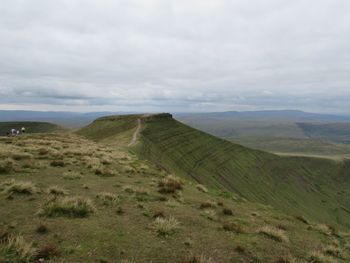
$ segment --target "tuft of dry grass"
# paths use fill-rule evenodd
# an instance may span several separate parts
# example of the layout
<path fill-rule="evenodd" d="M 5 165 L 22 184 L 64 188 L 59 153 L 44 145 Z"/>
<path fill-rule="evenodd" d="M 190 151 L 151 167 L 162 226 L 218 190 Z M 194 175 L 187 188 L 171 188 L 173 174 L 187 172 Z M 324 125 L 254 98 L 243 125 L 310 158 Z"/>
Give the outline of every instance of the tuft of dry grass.
<path fill-rule="evenodd" d="M 302 215 L 299 215 L 295 216 L 296 219 L 301 222 L 307 225 L 309 225 L 310 224 L 308 220 L 304 217 Z"/>
<path fill-rule="evenodd" d="M 280 242 L 288 242 L 289 239 L 288 238 L 283 230 L 270 226 L 264 226 L 258 230 L 259 233 L 264 235 L 268 237 L 273 240 Z"/>
<path fill-rule="evenodd" d="M 0 174 L 7 174 L 12 172 L 13 170 L 14 172 L 14 166 L 15 166 L 13 161 L 9 159 L 4 159 L 6 160 L 0 160 Z"/>
<path fill-rule="evenodd" d="M 47 193 L 49 194 L 56 195 L 67 195 L 68 193 L 68 191 L 61 187 L 56 185 L 55 185 L 53 186 L 52 186 L 47 189 Z"/>
<path fill-rule="evenodd" d="M 64 173 L 63 174 L 63 178 L 69 180 L 75 180 L 83 178 L 83 177 L 80 173 L 76 172 L 66 172 Z"/>
<path fill-rule="evenodd" d="M 55 160 L 51 161 L 50 165 L 54 167 L 63 167 L 65 166 L 65 162 L 62 160 Z"/>
<path fill-rule="evenodd" d="M 287 255 L 278 256 L 274 261 L 274 263 L 301 263 L 305 261 L 303 261 L 297 260 L 295 257 L 290 254 L 285 254 Z"/>
<path fill-rule="evenodd" d="M 205 186 L 201 184 L 197 184 L 196 187 L 199 191 L 206 193 L 208 192 L 208 190 Z"/>
<path fill-rule="evenodd" d="M 26 241 L 25 240 L 22 236 L 11 236 L 9 237 L 8 237 L 4 244 L 3 251 L 6 256 L 6 257 L 10 260 L 6 262 L 29 262 L 33 260 L 35 255 L 36 251 L 32 244 Z"/>
<path fill-rule="evenodd" d="M 244 233 L 243 227 L 238 224 L 231 222 L 224 222 L 222 226 L 225 231 L 234 232 L 238 234 Z"/>
<path fill-rule="evenodd" d="M 318 225 L 314 225 L 313 228 L 318 231 L 324 234 L 325 235 L 331 236 L 332 235 L 337 235 L 337 233 L 336 229 L 332 226 L 325 224 L 316 224 Z"/>
<path fill-rule="evenodd" d="M 97 166 L 99 167 L 95 167 L 94 170 L 95 174 L 103 177 L 110 177 L 115 176 L 115 172 L 110 168 L 102 166 Z"/>
<path fill-rule="evenodd" d="M 323 249 L 324 253 L 324 254 L 335 257 L 342 259 L 343 257 L 342 255 L 343 251 L 338 247 L 334 245 L 330 245 L 328 246 Z"/>
<path fill-rule="evenodd" d="M 6 182 L 3 184 L 5 187 L 3 191 L 4 194 L 21 194 L 30 195 L 39 192 L 39 189 L 31 182 L 27 182 L 11 180 L 11 181 Z"/>
<path fill-rule="evenodd" d="M 218 219 L 217 215 L 215 211 L 216 210 L 211 209 L 208 209 L 204 210 L 201 214 L 201 215 L 210 220 L 214 221 Z"/>
<path fill-rule="evenodd" d="M 105 192 L 101 192 L 96 195 L 96 198 L 101 201 L 104 205 L 117 204 L 120 200 L 119 196 L 116 195 L 111 193 Z"/>
<path fill-rule="evenodd" d="M 26 160 L 31 159 L 34 157 L 30 154 L 26 153 L 15 153 L 11 155 L 12 159 L 17 160 L 15 161 Z"/>
<path fill-rule="evenodd" d="M 200 204 L 200 209 L 202 209 L 215 208 L 216 206 L 216 204 L 215 203 L 210 201 L 207 201 Z"/>
<path fill-rule="evenodd" d="M 225 207 L 222 211 L 224 215 L 233 216 L 233 211 L 230 209 L 226 208 Z"/>
<path fill-rule="evenodd" d="M 157 235 L 162 236 L 166 236 L 170 235 L 174 233 L 178 227 L 179 223 L 174 217 L 165 218 L 159 217 L 157 217 L 154 222 L 154 227 L 157 233 Z"/>
<path fill-rule="evenodd" d="M 316 251 L 311 253 L 308 259 L 308 262 L 315 263 L 336 263 L 337 261 L 330 257 L 326 256 L 320 252 L 318 251 Z"/>
<path fill-rule="evenodd" d="M 60 254 L 60 253 L 57 246 L 53 244 L 45 244 L 44 246 L 40 247 L 37 251 L 37 252 L 35 256 L 39 261 L 40 262 L 44 260 L 46 260 L 50 259 L 54 257 L 58 257 Z"/>
<path fill-rule="evenodd" d="M 65 197 L 51 200 L 42 206 L 42 207 L 39 211 L 39 215 L 49 217 L 56 217 L 60 216 L 73 217 L 87 217 L 91 213 L 95 212 L 95 209 L 90 199 L 83 198 L 83 197 L 76 196 L 74 197 Z"/>
<path fill-rule="evenodd" d="M 178 190 L 182 190 L 184 184 L 183 180 L 177 177 L 172 175 L 165 176 L 167 177 L 162 178 L 158 185 L 159 187 L 159 192 L 162 193 L 174 193 Z"/>
<path fill-rule="evenodd" d="M 36 232 L 40 234 L 45 234 L 49 232 L 49 230 L 46 225 L 41 223 L 41 224 L 38 225 L 36 229 Z"/>
<path fill-rule="evenodd" d="M 45 148 L 39 148 L 38 150 L 38 154 L 42 156 L 45 155 L 49 154 L 49 149 Z"/>
<path fill-rule="evenodd" d="M 214 263 L 215 261 L 210 258 L 205 256 L 204 254 L 198 255 L 190 254 L 190 255 L 185 258 L 185 259 L 180 262 L 183 263 Z"/>

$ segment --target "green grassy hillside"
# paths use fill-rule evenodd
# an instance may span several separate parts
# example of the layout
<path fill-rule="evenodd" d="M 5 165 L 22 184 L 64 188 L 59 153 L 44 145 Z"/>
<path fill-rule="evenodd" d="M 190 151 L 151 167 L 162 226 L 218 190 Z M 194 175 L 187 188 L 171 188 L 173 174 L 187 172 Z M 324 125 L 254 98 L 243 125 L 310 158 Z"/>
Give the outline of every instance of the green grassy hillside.
<path fill-rule="evenodd" d="M 281 157 L 264 152 L 247 148 L 210 135 L 187 126 L 166 115 L 162 115 L 162 119 L 155 116 L 145 118 L 141 116 L 126 116 L 116 120 L 114 124 L 107 118 L 108 125 L 116 125 L 115 134 L 109 138 L 118 139 L 118 127 L 122 126 L 121 122 L 132 123 L 135 131 L 137 117 L 141 118 L 143 123 L 139 144 L 134 148 L 142 157 L 152 161 L 167 170 L 203 184 L 219 191 L 231 191 L 251 201 L 267 204 L 292 214 L 302 214 L 314 220 L 320 220 L 335 224 L 350 227 L 349 209 L 350 205 L 349 188 L 350 190 L 349 169 L 350 164 L 347 160 L 342 162 L 315 158 L 289 157 Z M 97 128 L 94 134 L 99 134 Z M 95 139 L 99 139 L 98 135 Z"/>
<path fill-rule="evenodd" d="M 350 204 L 349 188 L 350 184 L 349 161 L 339 162 L 324 159 L 293 157 L 281 157 L 263 152 L 246 148 L 215 137 L 189 127 L 171 118 L 166 119 L 158 119 L 146 120 L 141 136 L 141 143 L 138 150 L 141 155 L 171 171 L 214 188 L 232 191 L 239 194 L 249 200 L 265 203 L 295 214 L 300 213 L 312 218 L 325 220 L 329 222 L 350 226 L 349 208 Z"/>
<path fill-rule="evenodd" d="M 96 120 L 89 125 L 79 130 L 77 133 L 89 139 L 96 141 L 112 144 L 116 146 L 119 145 L 126 145 L 131 139 L 133 133 L 137 126 L 137 119 L 141 117 L 141 115 L 121 115 L 119 116 L 109 116 L 100 118 Z"/>
<path fill-rule="evenodd" d="M 26 129 L 26 133 L 35 133 L 50 132 L 61 131 L 64 129 L 59 126 L 55 124 L 44 122 L 0 122 L 0 136 L 6 135 L 6 132 L 10 132 L 11 129 L 13 129 L 19 130 L 23 127 L 27 128 Z"/>
<path fill-rule="evenodd" d="M 97 140 L 98 128 L 106 129 L 102 135 L 109 134 L 106 144 L 93 142 L 71 133 L 31 134 L 24 136 L 0 138 L 0 263 L 24 263 L 28 262 L 141 263 L 147 262 L 160 263 L 226 263 L 265 262 L 269 263 L 292 262 L 350 262 L 350 236 L 348 232 L 325 224 L 320 220 L 314 221 L 286 214 L 272 207 L 244 200 L 235 193 L 230 193 L 199 185 L 191 179 L 179 179 L 175 173 L 171 175 L 162 168 L 135 155 L 124 147 L 110 145 L 109 140 L 118 138 L 117 134 L 111 135 L 106 127 L 111 125 L 112 118 L 106 118 L 107 124 L 103 125 L 100 120 L 93 125 L 95 131 L 88 134 Z M 178 123 L 163 119 L 145 121 L 142 143 L 146 143 L 146 135 L 150 144 L 159 145 L 148 133 L 163 124 L 171 130 Z M 181 131 L 200 137 L 205 135 L 179 126 L 175 131 Z M 121 120 L 130 122 L 135 116 L 113 119 L 117 129 L 120 125 Z M 238 146 L 236 154 L 245 154 L 249 150 Z M 197 150 L 193 149 L 194 159 L 204 155 Z M 247 165 L 257 152 L 248 157 L 242 166 Z M 164 154 L 169 158 L 176 155 L 165 150 Z M 212 138 L 208 143 L 213 147 L 218 143 Z M 191 161 L 188 156 L 181 161 L 187 161 L 186 170 Z M 168 142 L 164 131 L 161 141 Z M 186 134 L 177 132 L 178 140 Z M 125 125 L 129 131 L 136 122 L 132 125 Z M 181 147 L 190 147 L 180 142 Z M 162 162 L 162 153 L 158 157 Z M 176 136 L 170 132 L 168 136 Z M 209 177 L 207 173 L 202 178 Z"/>

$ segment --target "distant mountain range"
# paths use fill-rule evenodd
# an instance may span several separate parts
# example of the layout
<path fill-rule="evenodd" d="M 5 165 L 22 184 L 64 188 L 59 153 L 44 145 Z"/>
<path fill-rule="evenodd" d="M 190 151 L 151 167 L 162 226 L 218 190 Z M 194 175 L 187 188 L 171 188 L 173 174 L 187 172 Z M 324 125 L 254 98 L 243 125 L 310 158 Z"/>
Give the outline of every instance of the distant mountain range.
<path fill-rule="evenodd" d="M 0 122 L 17 121 L 36 121 L 56 123 L 65 127 L 76 128 L 84 126 L 88 124 L 97 118 L 104 116 L 110 115 L 121 114 L 126 114 L 126 112 L 120 113 L 122 112 L 92 112 L 86 113 L 50 111 L 33 111 L 11 110 L 0 110 Z"/>
<path fill-rule="evenodd" d="M 209 120 L 242 121 L 248 122 L 246 121 L 279 122 L 350 122 L 350 115 L 337 115 L 327 114 L 311 113 L 294 110 L 269 110 L 267 111 L 248 111 L 240 112 L 236 111 L 220 112 L 196 113 L 175 113 L 173 117 L 190 124 L 193 120 L 195 123 Z M 38 121 L 55 123 L 65 127 L 76 128 L 84 126 L 90 123 L 97 118 L 104 116 L 113 115 L 130 114 L 136 112 L 90 112 L 86 113 L 51 111 L 34 111 L 12 110 L 0 110 L 0 122 L 17 121 Z"/>
<path fill-rule="evenodd" d="M 238 120 L 251 121 L 273 121 L 304 122 L 308 122 L 312 121 L 319 122 L 350 122 L 350 115 L 336 115 L 330 114 L 312 113 L 295 110 L 267 110 L 265 111 L 245 111 L 241 112 L 237 111 L 219 112 L 197 113 L 184 113 L 176 114 L 174 115 L 180 119 L 189 119 L 194 118 L 196 119 L 205 118 L 222 119 L 240 121 Z"/>

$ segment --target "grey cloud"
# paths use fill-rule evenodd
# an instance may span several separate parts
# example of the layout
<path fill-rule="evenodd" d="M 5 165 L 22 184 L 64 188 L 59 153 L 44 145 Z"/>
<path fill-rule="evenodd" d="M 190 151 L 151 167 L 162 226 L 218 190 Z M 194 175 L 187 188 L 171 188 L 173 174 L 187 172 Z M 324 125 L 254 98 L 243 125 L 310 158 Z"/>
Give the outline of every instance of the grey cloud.
<path fill-rule="evenodd" d="M 294 108 L 317 111 L 348 112 L 350 108 L 345 102 L 350 100 L 350 16 L 350 2 L 345 0 L 333 0 L 287 1 L 273 0 L 231 1 L 227 0 L 207 1 L 192 0 L 186 1 L 154 0 L 68 0 L 56 1 L 34 0 L 13 0 L 2 3 L 0 7 L 0 108 L 14 108 L 29 107 L 42 109 L 55 103 L 57 109 L 84 110 L 89 108 L 127 110 L 136 108 L 140 110 L 175 111 L 232 110 Z"/>

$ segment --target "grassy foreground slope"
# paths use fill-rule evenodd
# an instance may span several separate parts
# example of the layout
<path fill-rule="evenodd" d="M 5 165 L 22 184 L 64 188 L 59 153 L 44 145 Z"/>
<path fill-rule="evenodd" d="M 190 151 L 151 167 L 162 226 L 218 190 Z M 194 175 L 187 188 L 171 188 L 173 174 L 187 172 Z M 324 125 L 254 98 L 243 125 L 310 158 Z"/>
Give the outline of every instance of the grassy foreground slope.
<path fill-rule="evenodd" d="M 158 118 L 146 119 L 141 136 L 141 142 L 138 147 L 139 153 L 144 157 L 149 159 L 170 171 L 192 179 L 213 188 L 232 191 L 239 194 L 249 200 L 268 204 L 294 214 L 302 214 L 315 220 L 323 220 L 327 222 L 350 227 L 350 197 L 349 193 L 350 185 L 350 161 L 338 162 L 324 159 L 295 157 L 282 157 L 247 148 L 207 134 L 189 127 L 169 117 L 170 118 Z"/>
<path fill-rule="evenodd" d="M 63 128 L 55 124 L 44 122 L 30 122 L 25 121 L 21 122 L 0 122 L 0 136 L 6 135 L 6 132 L 10 132 L 11 130 L 12 129 L 21 130 L 22 127 L 25 127 L 27 133 L 33 133 L 50 132 L 61 131 L 64 129 Z"/>
<path fill-rule="evenodd" d="M 29 134 L 10 138 L 0 137 L 0 263 L 39 262 L 84 262 L 159 263 L 170 262 L 187 263 L 270 262 L 274 263 L 287 262 L 348 262 L 350 254 L 350 237 L 348 233 L 326 225 L 291 216 L 267 206 L 244 200 L 235 194 L 220 192 L 197 184 L 190 180 L 182 180 L 147 161 L 140 159 L 124 148 L 97 143 L 69 133 Z"/>

